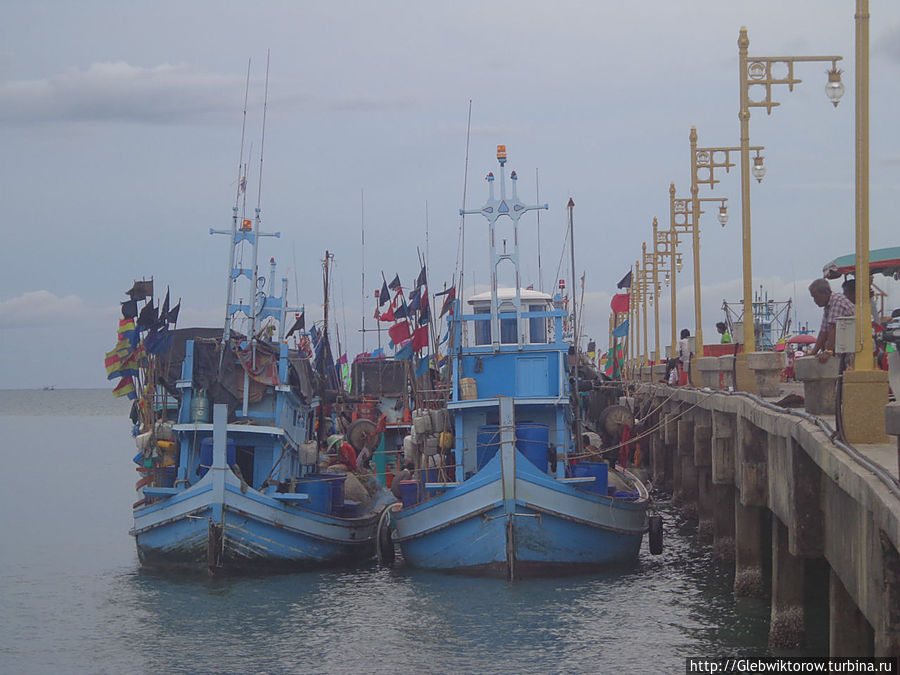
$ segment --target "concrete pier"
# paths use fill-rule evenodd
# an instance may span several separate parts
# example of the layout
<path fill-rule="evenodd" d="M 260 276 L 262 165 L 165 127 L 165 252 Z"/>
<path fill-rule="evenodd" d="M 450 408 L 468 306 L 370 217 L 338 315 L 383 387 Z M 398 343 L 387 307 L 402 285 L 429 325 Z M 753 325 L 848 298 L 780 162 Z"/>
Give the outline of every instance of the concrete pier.
<path fill-rule="evenodd" d="M 802 558 L 791 554 L 788 542 L 788 528 L 777 519 L 773 517 L 772 526 L 772 594 L 769 642 L 771 646 L 784 649 L 796 648 L 804 645 L 805 633 L 803 602 L 804 576 L 804 562 Z"/>
<path fill-rule="evenodd" d="M 683 515 L 700 519 L 700 534 L 713 539 L 712 556 L 735 565 L 734 594 L 770 598 L 770 644 L 777 649 L 791 649 L 803 644 L 808 629 L 804 621 L 804 591 L 808 566 L 817 571 L 819 602 L 825 602 L 824 571 L 828 570 L 829 653 L 833 656 L 900 656 L 900 489 L 897 442 L 893 437 L 890 444 L 852 446 L 835 440 L 834 418 L 779 408 L 764 399 L 749 394 L 648 383 L 637 387 L 636 402 L 659 410 L 647 419 L 643 432 L 650 434 L 651 469 L 655 485 L 673 484 Z M 893 407 L 882 430 L 900 431 Z"/>

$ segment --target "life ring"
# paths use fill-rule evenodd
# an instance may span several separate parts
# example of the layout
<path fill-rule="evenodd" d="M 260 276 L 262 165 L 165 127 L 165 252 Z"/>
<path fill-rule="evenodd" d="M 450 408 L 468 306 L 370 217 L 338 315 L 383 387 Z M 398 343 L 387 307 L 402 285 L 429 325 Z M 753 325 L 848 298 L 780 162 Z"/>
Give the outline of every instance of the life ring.
<path fill-rule="evenodd" d="M 649 537 L 649 550 L 652 555 L 660 555 L 663 551 L 663 523 L 662 516 L 658 515 L 649 516 L 648 539 Z"/>

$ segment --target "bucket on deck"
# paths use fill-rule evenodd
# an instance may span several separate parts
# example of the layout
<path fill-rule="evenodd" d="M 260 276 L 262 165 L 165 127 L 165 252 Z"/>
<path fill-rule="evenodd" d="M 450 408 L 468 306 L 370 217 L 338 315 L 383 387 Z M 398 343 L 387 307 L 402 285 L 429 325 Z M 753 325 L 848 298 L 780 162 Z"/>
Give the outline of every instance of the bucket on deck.
<path fill-rule="evenodd" d="M 415 480 L 399 481 L 400 488 L 401 500 L 403 508 L 407 508 L 418 504 L 419 482 Z"/>
<path fill-rule="evenodd" d="M 596 478 L 594 483 L 583 484 L 583 489 L 605 495 L 608 495 L 608 464 L 604 462 L 587 462 L 581 461 L 573 467 L 573 475 L 576 477 L 587 477 L 592 476 Z"/>
<path fill-rule="evenodd" d="M 200 444 L 199 459 L 199 466 L 197 472 L 197 476 L 201 478 L 206 474 L 213 461 L 213 437 L 207 437 L 202 440 Z M 230 438 L 226 440 L 226 462 L 227 466 L 234 466 L 236 463 L 236 453 L 234 440 Z"/>

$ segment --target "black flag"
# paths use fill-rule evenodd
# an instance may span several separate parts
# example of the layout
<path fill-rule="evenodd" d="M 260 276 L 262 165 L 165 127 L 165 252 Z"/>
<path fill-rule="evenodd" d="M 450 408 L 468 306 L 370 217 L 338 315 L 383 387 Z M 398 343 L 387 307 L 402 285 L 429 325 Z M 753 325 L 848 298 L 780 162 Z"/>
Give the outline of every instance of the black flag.
<path fill-rule="evenodd" d="M 632 272 L 630 269 L 629 272 L 617 283 L 617 289 L 630 288 L 632 284 Z"/>
<path fill-rule="evenodd" d="M 157 323 L 158 317 L 158 312 L 156 307 L 149 301 L 141 311 L 138 317 L 137 326 L 138 330 L 146 330 L 152 327 Z"/>
<path fill-rule="evenodd" d="M 425 265 L 423 265 L 416 282 L 416 287 L 418 288 L 426 284 L 426 269 Z"/>
<path fill-rule="evenodd" d="M 390 290 L 396 290 L 400 288 L 401 287 L 401 283 L 399 279 L 399 275 L 395 273 L 395 277 L 389 285 Z"/>
<path fill-rule="evenodd" d="M 129 289 L 126 293 L 133 300 L 138 300 L 149 297 L 152 297 L 153 293 L 153 279 L 149 280 L 135 281 L 131 289 Z"/>
<path fill-rule="evenodd" d="M 178 317 L 180 309 L 180 305 L 181 299 L 167 314 L 166 318 L 169 323 L 176 324 Z"/>
<path fill-rule="evenodd" d="M 129 300 L 121 303 L 122 307 L 122 314 L 123 318 L 130 319 L 134 319 L 137 315 L 137 300 Z"/>
<path fill-rule="evenodd" d="M 389 301 L 390 295 L 386 281 L 383 281 L 383 285 L 380 292 L 379 299 L 379 307 L 383 306 L 385 303 Z"/>
<path fill-rule="evenodd" d="M 299 314 L 296 319 L 293 325 L 288 332 L 284 338 L 289 338 L 296 330 L 305 330 L 305 312 Z"/>

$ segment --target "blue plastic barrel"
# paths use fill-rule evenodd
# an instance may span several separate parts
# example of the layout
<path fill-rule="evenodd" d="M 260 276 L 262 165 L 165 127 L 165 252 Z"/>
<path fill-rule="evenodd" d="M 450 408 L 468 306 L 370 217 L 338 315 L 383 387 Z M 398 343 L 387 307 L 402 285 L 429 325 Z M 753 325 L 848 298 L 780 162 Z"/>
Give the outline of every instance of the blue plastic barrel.
<path fill-rule="evenodd" d="M 500 433 L 498 425 L 486 425 L 478 427 L 477 433 L 476 454 L 476 471 L 482 469 L 491 459 L 496 454 L 500 447 Z"/>
<path fill-rule="evenodd" d="M 546 473 L 548 468 L 549 429 L 547 425 L 534 423 L 518 423 L 516 427 L 516 448 L 533 464 L 542 472 Z"/>
<path fill-rule="evenodd" d="M 333 505 L 331 484 L 327 477 L 333 474 L 308 474 L 302 478 L 298 479 L 295 492 L 300 493 L 306 493 L 309 497 L 309 501 L 304 504 L 304 507 L 317 512 L 329 515 L 333 512 L 332 506 Z"/>
<path fill-rule="evenodd" d="M 608 464 L 604 462 L 589 462 L 581 461 L 573 467 L 573 475 L 576 477 L 585 477 L 592 476 L 596 478 L 594 483 L 585 484 L 582 488 L 589 491 L 596 492 L 604 495 L 608 495 Z"/>
<path fill-rule="evenodd" d="M 408 481 L 399 481 L 400 486 L 401 500 L 403 508 L 407 508 L 418 504 L 419 484 L 417 480 L 410 480 Z"/>
<path fill-rule="evenodd" d="M 208 437 L 201 440 L 199 455 L 199 470 L 197 475 L 202 478 L 207 472 L 213 461 L 213 437 Z M 236 462 L 236 453 L 234 440 L 230 438 L 226 440 L 226 462 L 228 466 L 233 466 Z"/>
<path fill-rule="evenodd" d="M 332 513 L 339 513 L 343 506 L 344 502 L 344 493 L 346 476 L 345 472 L 340 474 L 320 474 L 328 483 L 330 491 L 332 508 Z"/>

